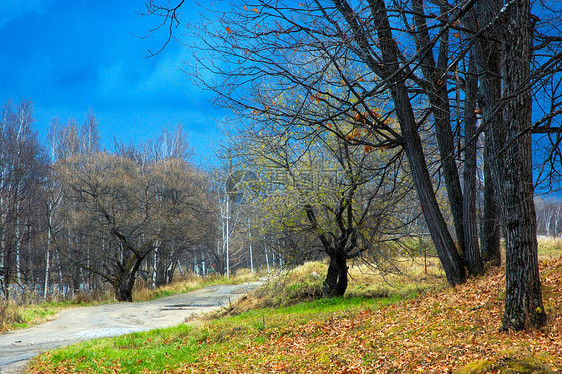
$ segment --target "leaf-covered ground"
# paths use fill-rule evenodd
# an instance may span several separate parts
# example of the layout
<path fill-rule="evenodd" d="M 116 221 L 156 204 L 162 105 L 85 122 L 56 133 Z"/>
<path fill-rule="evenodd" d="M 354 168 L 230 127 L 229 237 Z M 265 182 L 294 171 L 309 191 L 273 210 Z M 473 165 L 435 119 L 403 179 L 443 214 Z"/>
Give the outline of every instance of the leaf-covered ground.
<path fill-rule="evenodd" d="M 372 304 L 368 307 L 341 309 L 330 313 L 292 314 L 286 311 L 281 314 L 263 314 L 263 320 L 257 313 L 239 320 L 226 318 L 208 323 L 203 327 L 170 335 L 157 344 L 160 353 L 138 359 L 129 357 L 139 365 L 125 367 L 119 358 L 93 363 L 87 355 L 76 361 L 54 353 L 60 357 L 57 365 L 49 361 L 53 354 L 47 354 L 34 362 L 30 372 L 157 372 L 218 373 L 468 373 L 526 372 L 517 368 L 502 372 L 518 358 L 544 370 L 531 372 L 562 372 L 562 258 L 541 262 L 541 275 L 546 312 L 549 317 L 548 326 L 538 331 L 499 333 L 503 304 L 504 278 L 501 270 L 495 270 L 484 277 L 470 279 L 466 284 L 441 291 L 432 291 L 412 300 L 401 301 L 391 300 L 386 304 Z M 146 349 L 153 339 L 138 335 L 137 339 L 130 338 L 124 343 L 110 343 L 115 351 L 130 349 L 126 355 Z M 96 350 L 94 344 L 82 348 L 80 355 Z M 159 365 L 143 366 L 141 361 L 161 360 Z M 89 366 L 83 365 L 90 360 Z"/>
<path fill-rule="evenodd" d="M 544 291 L 545 307 L 549 317 L 548 327 L 537 331 L 504 333 L 499 331 L 501 324 L 504 282 L 503 274 L 499 271 L 485 277 L 471 279 L 464 285 L 376 310 L 367 309 L 352 316 L 333 317 L 323 322 L 289 325 L 261 342 L 259 333 L 255 334 L 254 342 L 242 344 L 227 350 L 218 349 L 200 358 L 199 362 L 187 365 L 182 368 L 185 372 L 257 372 L 284 373 L 288 372 L 313 373 L 448 373 L 471 362 L 486 360 L 497 362 L 511 358 L 523 358 L 535 356 L 553 369 L 562 371 L 562 260 L 552 260 L 540 266 Z"/>

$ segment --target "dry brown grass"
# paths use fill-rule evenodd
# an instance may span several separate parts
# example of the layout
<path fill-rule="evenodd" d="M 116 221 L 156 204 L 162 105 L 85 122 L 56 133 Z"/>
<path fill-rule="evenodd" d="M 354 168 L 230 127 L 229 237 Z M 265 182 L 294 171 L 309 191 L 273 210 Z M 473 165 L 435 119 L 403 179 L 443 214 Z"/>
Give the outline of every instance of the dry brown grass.
<path fill-rule="evenodd" d="M 0 331 L 4 331 L 10 328 L 15 324 L 19 324 L 24 322 L 24 317 L 21 315 L 20 310 L 16 304 L 12 302 L 0 301 Z"/>
<path fill-rule="evenodd" d="M 213 274 L 203 277 L 191 273 L 175 278 L 170 284 L 155 288 L 149 288 L 147 282 L 138 282 L 133 291 L 133 300 L 138 301 L 146 301 L 155 299 L 161 297 L 188 292 L 194 290 L 211 285 L 222 284 L 238 284 L 257 280 L 260 274 L 256 273 L 252 274 L 249 269 L 240 269 L 233 275 L 228 278 L 217 274 Z"/>

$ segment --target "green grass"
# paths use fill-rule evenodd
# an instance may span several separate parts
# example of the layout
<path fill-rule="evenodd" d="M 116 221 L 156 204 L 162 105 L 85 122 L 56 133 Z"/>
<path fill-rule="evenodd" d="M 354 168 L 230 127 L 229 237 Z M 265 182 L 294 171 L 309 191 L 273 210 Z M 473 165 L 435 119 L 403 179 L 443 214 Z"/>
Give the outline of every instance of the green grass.
<path fill-rule="evenodd" d="M 182 325 L 175 327 L 131 334 L 119 337 L 94 340 L 81 343 L 46 353 L 33 361 L 30 372 L 58 372 L 62 366 L 71 372 L 105 373 L 115 371 L 128 373 L 157 372 L 176 369 L 197 361 L 202 353 L 223 352 L 227 350 L 236 350 L 245 345 L 292 334 L 291 326 L 324 320 L 339 315 L 349 316 L 365 308 L 375 309 L 404 300 L 400 295 L 379 299 L 355 298 L 338 298 L 317 300 L 280 308 L 268 308 L 250 311 L 234 316 L 208 321 L 200 325 Z"/>
<path fill-rule="evenodd" d="M 145 370 L 154 371 L 163 371 L 170 368 L 176 367 L 178 362 L 194 360 L 197 352 L 202 348 L 197 341 L 198 335 L 193 333 L 195 328 L 187 325 L 181 325 L 176 327 L 163 330 L 152 330 L 147 332 L 135 333 L 114 338 L 109 338 L 90 341 L 52 352 L 48 356 L 51 361 L 57 363 L 62 363 L 66 366 L 72 368 L 72 372 L 106 373 L 115 370 L 131 373 L 141 372 Z M 47 365 L 39 371 L 51 370 L 57 372 L 55 367 Z"/>

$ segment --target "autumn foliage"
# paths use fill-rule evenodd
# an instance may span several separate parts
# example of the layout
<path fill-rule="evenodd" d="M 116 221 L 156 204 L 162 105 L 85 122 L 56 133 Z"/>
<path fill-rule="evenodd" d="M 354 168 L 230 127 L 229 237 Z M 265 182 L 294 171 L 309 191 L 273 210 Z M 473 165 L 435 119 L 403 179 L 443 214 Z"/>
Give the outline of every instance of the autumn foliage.
<path fill-rule="evenodd" d="M 470 363 L 484 361 L 501 364 L 509 359 L 535 357 L 547 367 L 562 370 L 562 266 L 562 259 L 542 263 L 541 268 L 547 313 L 551 317 L 547 328 L 525 332 L 499 332 L 503 310 L 503 296 L 504 280 L 503 273 L 497 269 L 490 277 L 472 278 L 465 284 L 377 310 L 366 309 L 354 315 L 333 316 L 324 321 L 318 321 L 300 325 L 289 325 L 284 329 L 277 331 L 262 343 L 239 344 L 235 350 L 214 350 L 201 358 L 199 362 L 185 366 L 183 371 L 199 373 L 215 372 L 324 373 L 449 373 Z M 261 332 L 256 332 L 255 339 L 259 338 Z"/>

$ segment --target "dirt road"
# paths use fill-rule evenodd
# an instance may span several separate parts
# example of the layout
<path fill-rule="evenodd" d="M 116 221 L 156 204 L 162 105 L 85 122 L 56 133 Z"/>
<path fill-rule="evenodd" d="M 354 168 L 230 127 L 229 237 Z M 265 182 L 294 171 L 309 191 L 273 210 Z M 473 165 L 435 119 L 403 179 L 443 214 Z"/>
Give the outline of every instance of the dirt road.
<path fill-rule="evenodd" d="M 0 373 L 4 374 L 13 373 L 22 373 L 32 357 L 46 350 L 67 345 L 81 341 L 96 338 L 114 336 L 140 331 L 177 325 L 184 322 L 186 318 L 200 315 L 219 308 L 233 302 L 247 292 L 256 288 L 261 283 L 255 282 L 238 285 L 224 285 L 212 286 L 185 294 L 172 296 L 148 302 L 111 304 L 67 310 L 60 313 L 55 320 L 27 329 L 14 331 L 0 335 Z"/>

